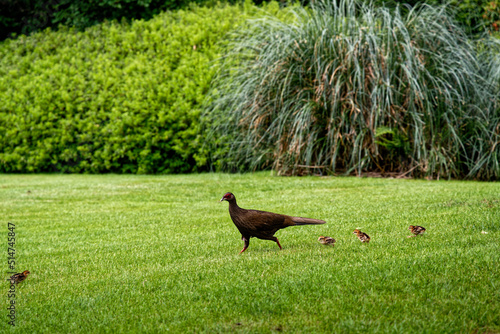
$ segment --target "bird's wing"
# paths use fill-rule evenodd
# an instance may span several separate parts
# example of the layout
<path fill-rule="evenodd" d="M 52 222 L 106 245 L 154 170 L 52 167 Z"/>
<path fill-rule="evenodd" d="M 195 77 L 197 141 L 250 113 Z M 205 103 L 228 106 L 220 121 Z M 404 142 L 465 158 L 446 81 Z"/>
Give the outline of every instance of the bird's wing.
<path fill-rule="evenodd" d="M 286 218 L 289 216 L 264 211 L 256 210 L 246 210 L 246 211 L 243 217 L 245 221 L 252 225 L 256 230 L 263 231 L 270 231 L 275 230 L 289 226 L 294 224 Z"/>

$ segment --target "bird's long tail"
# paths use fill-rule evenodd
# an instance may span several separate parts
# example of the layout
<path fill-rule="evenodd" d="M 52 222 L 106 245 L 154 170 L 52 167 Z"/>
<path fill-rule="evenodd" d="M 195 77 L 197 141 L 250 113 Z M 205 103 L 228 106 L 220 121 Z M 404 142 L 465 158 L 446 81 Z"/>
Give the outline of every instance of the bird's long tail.
<path fill-rule="evenodd" d="M 291 217 L 292 220 L 295 224 L 295 226 L 302 225 L 320 224 L 324 224 L 327 223 L 323 220 L 309 218 L 297 217 Z"/>

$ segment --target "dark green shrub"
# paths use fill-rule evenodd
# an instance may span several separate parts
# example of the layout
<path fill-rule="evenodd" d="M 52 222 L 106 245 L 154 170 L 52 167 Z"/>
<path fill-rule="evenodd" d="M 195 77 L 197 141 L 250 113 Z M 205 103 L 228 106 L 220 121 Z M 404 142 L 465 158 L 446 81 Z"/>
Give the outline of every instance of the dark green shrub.
<path fill-rule="evenodd" d="M 468 34 L 481 34 L 486 30 L 494 31 L 498 29 L 500 24 L 499 14 L 500 14 L 500 0 L 374 0 L 373 2 L 378 6 L 395 7 L 399 5 L 402 10 L 423 4 L 435 6 L 446 5 L 448 9 L 453 15 L 457 22 Z"/>
<path fill-rule="evenodd" d="M 121 18 L 132 19 L 149 19 L 162 10 L 178 8 L 188 3 L 188 1 L 176 0 L 171 1 L 153 0 L 106 0 L 102 1 L 92 0 L 15 0 L 0 4 L 2 10 L 0 12 L 0 41 L 14 33 L 21 34 L 28 34 L 49 27 L 55 27 L 59 24 L 81 28 L 88 27 L 106 20 L 120 20 Z"/>
<path fill-rule="evenodd" d="M 47 31 L 0 43 L 0 172 L 67 172 L 168 173 L 192 171 L 195 167 L 195 155 L 199 150 L 197 138 L 201 106 L 214 72 L 213 60 L 221 56 L 217 43 L 227 32 L 258 11 L 249 4 L 246 9 L 236 6 L 219 6 L 215 8 L 193 8 L 189 11 L 163 13 L 148 21 L 135 21 L 129 24 L 113 22 L 88 28 L 85 32 L 64 28 L 56 32 Z"/>
<path fill-rule="evenodd" d="M 351 1 L 316 3 L 311 10 L 296 9 L 297 22 L 285 23 L 272 18 L 252 22 L 250 28 L 236 33 L 229 48 L 229 55 L 215 84 L 207 116 L 212 125 L 212 134 L 218 147 L 214 157 L 224 170 L 244 170 L 271 167 L 283 174 L 297 174 L 310 167 L 328 172 L 374 171 L 407 173 L 414 176 L 498 179 L 500 175 L 497 156 L 500 144 L 498 133 L 498 67 L 495 67 L 490 47 L 485 44 L 483 56 L 478 56 L 474 47 L 463 31 L 442 8 L 416 7 L 407 15 L 400 15 L 399 11 Z"/>
<path fill-rule="evenodd" d="M 494 0 L 492 1 L 488 1 L 483 7 L 484 12 L 483 13 L 482 18 L 486 27 L 495 32 L 499 32 L 500 30 L 500 0 Z"/>
<path fill-rule="evenodd" d="M 27 34 L 50 27 L 55 28 L 60 24 L 81 29 L 100 23 L 105 20 L 138 19 L 149 19 L 163 11 L 181 9 L 193 4 L 216 4 L 215 0 L 14 0 L 10 1 L 0 0 L 0 40 L 7 38 L 13 33 L 20 34 Z M 228 0 L 224 3 L 238 4 L 238 0 Z"/>

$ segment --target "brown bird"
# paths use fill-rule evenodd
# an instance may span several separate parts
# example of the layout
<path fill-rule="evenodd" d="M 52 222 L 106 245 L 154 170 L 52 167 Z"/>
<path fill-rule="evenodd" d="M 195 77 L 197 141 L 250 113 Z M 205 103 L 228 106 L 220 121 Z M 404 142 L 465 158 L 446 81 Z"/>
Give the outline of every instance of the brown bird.
<path fill-rule="evenodd" d="M 10 278 L 11 282 L 17 283 L 16 284 L 21 282 L 27 278 L 27 276 L 31 273 L 27 270 L 21 273 L 17 273 L 11 276 Z"/>
<path fill-rule="evenodd" d="M 370 239 L 370 237 L 365 233 L 364 233 L 358 229 L 355 229 L 353 233 L 356 234 L 359 240 L 364 243 L 369 243 Z"/>
<path fill-rule="evenodd" d="M 248 248 L 250 239 L 252 236 L 260 239 L 275 241 L 281 250 L 282 248 L 278 240 L 274 235 L 279 230 L 291 226 L 317 224 L 323 224 L 327 222 L 317 219 L 296 217 L 256 210 L 249 210 L 241 208 L 237 205 L 236 198 L 232 193 L 229 192 L 224 195 L 220 201 L 229 201 L 229 212 L 232 220 L 241 234 L 244 242 L 244 247 L 240 252 L 240 254 Z"/>
<path fill-rule="evenodd" d="M 425 234 L 423 233 L 427 230 L 424 227 L 420 226 L 415 226 L 411 225 L 410 224 L 409 229 L 413 235 L 407 237 L 416 237 L 414 236 Z"/>
<path fill-rule="evenodd" d="M 337 241 L 331 237 L 320 236 L 318 239 L 319 242 L 324 245 L 330 245 L 334 246 L 334 243 Z"/>

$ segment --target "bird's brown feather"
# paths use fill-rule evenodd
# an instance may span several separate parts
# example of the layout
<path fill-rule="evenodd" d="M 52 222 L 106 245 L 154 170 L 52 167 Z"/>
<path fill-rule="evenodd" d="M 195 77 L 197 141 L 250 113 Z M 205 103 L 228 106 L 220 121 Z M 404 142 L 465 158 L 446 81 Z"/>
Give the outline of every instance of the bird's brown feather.
<path fill-rule="evenodd" d="M 271 237 L 280 229 L 295 225 L 289 216 L 258 210 L 250 210 L 244 209 L 230 203 L 229 208 L 230 215 L 235 225 L 243 236 L 262 238 Z"/>
<path fill-rule="evenodd" d="M 11 282 L 17 283 L 16 284 L 21 282 L 25 280 L 30 273 L 30 272 L 26 270 L 27 271 L 25 271 L 21 273 L 17 273 L 11 276 L 10 278 Z"/>

